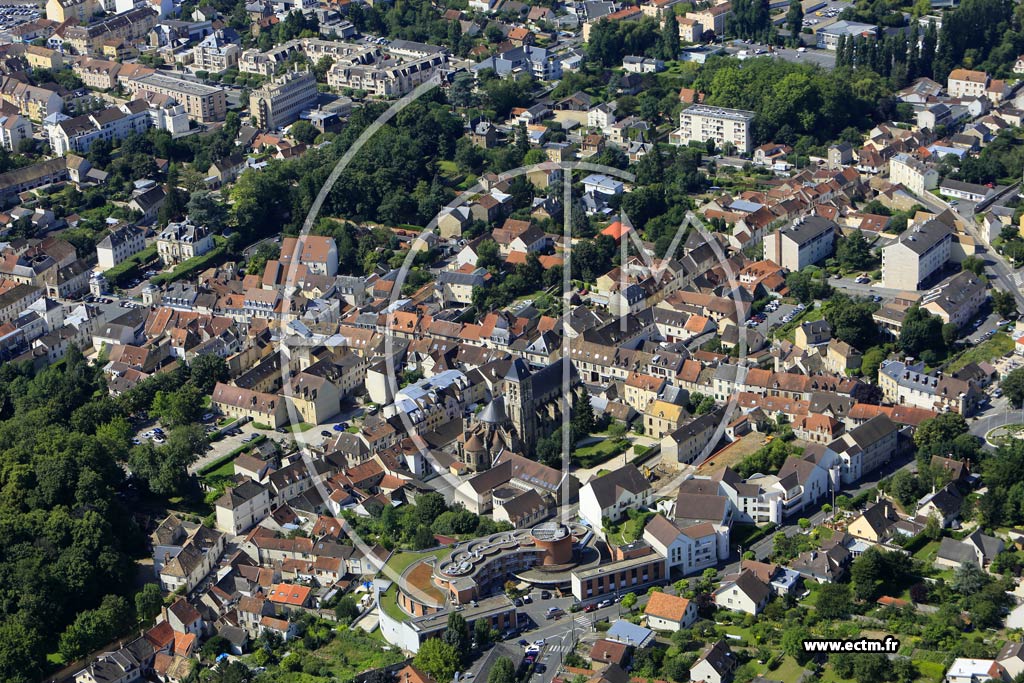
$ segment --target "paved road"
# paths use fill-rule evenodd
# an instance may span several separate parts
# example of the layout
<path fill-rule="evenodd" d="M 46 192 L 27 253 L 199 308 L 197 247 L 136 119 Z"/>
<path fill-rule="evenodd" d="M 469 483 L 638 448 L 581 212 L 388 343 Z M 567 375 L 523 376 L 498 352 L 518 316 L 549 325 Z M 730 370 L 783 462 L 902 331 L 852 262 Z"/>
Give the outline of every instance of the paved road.
<path fill-rule="evenodd" d="M 859 284 L 852 278 L 834 278 L 829 280 L 829 284 L 834 288 L 851 295 L 858 296 L 870 297 L 874 295 L 880 296 L 884 299 L 893 299 L 903 290 L 883 287 L 876 283 Z"/>

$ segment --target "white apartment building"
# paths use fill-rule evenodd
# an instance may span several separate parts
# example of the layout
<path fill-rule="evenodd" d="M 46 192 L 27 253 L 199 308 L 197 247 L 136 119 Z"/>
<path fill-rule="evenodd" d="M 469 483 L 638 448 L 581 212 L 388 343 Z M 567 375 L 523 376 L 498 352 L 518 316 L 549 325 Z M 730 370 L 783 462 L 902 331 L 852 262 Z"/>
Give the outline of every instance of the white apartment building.
<path fill-rule="evenodd" d="M 891 183 L 900 184 L 913 193 L 922 197 L 926 192 L 937 187 L 939 178 L 939 174 L 936 169 L 923 163 L 919 160 L 906 154 L 898 154 L 889 161 L 889 178 Z"/>
<path fill-rule="evenodd" d="M 192 49 L 193 63 L 191 67 L 193 71 L 206 71 L 210 73 L 220 73 L 233 67 L 239 63 L 240 50 L 239 46 L 226 40 L 221 30 L 207 36 Z"/>
<path fill-rule="evenodd" d="M 648 522 L 644 530 L 643 538 L 657 553 L 666 559 L 666 576 L 670 576 L 672 571 L 676 570 L 683 575 L 689 575 L 701 572 L 708 567 L 714 567 L 719 561 L 729 558 L 729 527 L 708 522 L 681 528 L 659 513 Z"/>
<path fill-rule="evenodd" d="M 148 105 L 140 100 L 134 100 L 125 104 L 111 107 L 73 118 L 60 113 L 52 114 L 43 122 L 54 154 L 61 155 L 71 152 L 85 155 L 97 140 L 105 140 L 115 144 L 132 133 L 144 133 L 153 123 L 148 111 Z"/>
<path fill-rule="evenodd" d="M 884 287 L 909 291 L 919 290 L 920 285 L 949 261 L 953 242 L 953 234 L 951 229 L 940 221 L 932 220 L 923 224 L 917 225 L 903 233 L 898 241 L 882 248 L 882 278 Z"/>
<path fill-rule="evenodd" d="M 436 73 L 447 68 L 448 58 L 446 54 L 438 52 L 430 55 L 408 60 L 391 59 L 368 63 L 337 63 L 328 72 L 327 77 L 328 85 L 335 88 L 348 88 L 365 91 L 370 95 L 378 97 L 400 97 L 410 92 L 419 85 L 433 78 Z"/>
<path fill-rule="evenodd" d="M 5 149 L 9 151 L 16 152 L 21 142 L 32 137 L 32 129 L 31 122 L 26 118 L 16 113 L 6 115 L 0 115 L 0 144 Z"/>
<path fill-rule="evenodd" d="M 208 123 L 223 120 L 227 111 L 226 92 L 223 88 L 211 86 L 170 76 L 163 73 L 153 73 L 126 80 L 125 88 L 141 97 L 146 93 L 169 96 L 184 107 L 189 117 L 201 123 Z"/>
<path fill-rule="evenodd" d="M 964 99 L 981 98 L 986 97 L 986 90 L 989 83 L 989 77 L 986 72 L 959 68 L 950 72 L 947 81 L 947 92 L 951 97 Z"/>
<path fill-rule="evenodd" d="M 820 262 L 831 256 L 835 247 L 835 242 L 839 229 L 836 223 L 823 217 L 814 215 L 797 218 L 764 238 L 764 256 L 780 266 L 791 271 L 797 271 Z"/>
<path fill-rule="evenodd" d="M 269 490 L 251 480 L 247 480 L 241 484 L 226 491 L 215 503 L 217 527 L 221 532 L 237 535 L 253 527 L 269 515 L 270 511 L 270 497 Z"/>
<path fill-rule="evenodd" d="M 680 128 L 672 133 L 672 143 L 683 146 L 691 142 L 705 143 L 710 139 L 720 148 L 727 142 L 734 145 L 740 153 L 749 154 L 752 150 L 752 122 L 756 113 L 748 111 L 698 104 L 684 109 L 680 114 Z"/>
<path fill-rule="evenodd" d="M 109 270 L 145 248 L 145 241 L 143 231 L 133 226 L 122 226 L 112 231 L 97 244 L 97 256 L 98 266 L 101 271 Z"/>

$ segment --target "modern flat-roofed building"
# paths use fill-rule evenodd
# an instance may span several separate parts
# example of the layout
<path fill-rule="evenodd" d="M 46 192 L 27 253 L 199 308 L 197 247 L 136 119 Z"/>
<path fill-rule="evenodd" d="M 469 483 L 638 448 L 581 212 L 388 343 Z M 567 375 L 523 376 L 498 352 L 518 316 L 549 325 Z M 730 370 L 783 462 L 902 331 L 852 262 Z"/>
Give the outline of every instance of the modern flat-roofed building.
<path fill-rule="evenodd" d="M 250 98 L 250 110 L 256 127 L 267 130 L 288 125 L 297 120 L 303 110 L 310 108 L 315 104 L 318 94 L 315 78 L 312 73 L 304 71 L 291 71 L 252 91 Z"/>
<path fill-rule="evenodd" d="M 764 256 L 779 265 L 791 271 L 797 271 L 826 259 L 833 254 L 838 226 L 832 221 L 819 216 L 798 217 L 791 223 L 764 237 Z"/>
<path fill-rule="evenodd" d="M 684 109 L 680 114 L 680 127 L 672 135 L 672 143 L 683 146 L 691 142 L 704 143 L 711 139 L 719 148 L 726 143 L 732 143 L 740 153 L 750 153 L 752 149 L 752 122 L 755 116 L 754 112 L 699 104 Z"/>
<path fill-rule="evenodd" d="M 204 123 L 220 121 L 224 119 L 227 111 L 226 92 L 223 88 L 197 83 L 159 73 L 154 73 L 127 80 L 125 86 L 135 94 L 150 93 L 172 97 L 180 104 L 184 106 L 189 118 Z"/>
<path fill-rule="evenodd" d="M 873 37 L 877 36 L 878 27 L 870 24 L 841 20 L 817 30 L 817 47 L 822 49 L 835 50 L 841 36 L 846 36 L 848 40 L 862 36 Z"/>

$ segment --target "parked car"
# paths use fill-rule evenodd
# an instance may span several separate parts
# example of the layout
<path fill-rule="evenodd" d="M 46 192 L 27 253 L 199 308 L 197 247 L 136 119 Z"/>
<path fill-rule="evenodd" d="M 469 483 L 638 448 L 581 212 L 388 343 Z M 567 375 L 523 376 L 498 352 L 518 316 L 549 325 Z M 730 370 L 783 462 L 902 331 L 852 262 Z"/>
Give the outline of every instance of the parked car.
<path fill-rule="evenodd" d="M 326 438 L 328 438 L 332 437 L 332 432 L 328 430 L 321 430 L 320 435 Z"/>
<path fill-rule="evenodd" d="M 612 600 L 608 599 L 606 599 L 601 601 L 596 605 L 600 609 L 605 608 L 610 606 L 613 604 Z"/>
<path fill-rule="evenodd" d="M 344 423 L 338 423 L 333 426 L 332 429 L 337 432 L 341 432 L 345 431 L 346 427 L 345 428 Z"/>
<path fill-rule="evenodd" d="M 205 422 L 214 419 L 216 416 L 213 412 L 208 412 L 203 415 L 201 419 Z"/>

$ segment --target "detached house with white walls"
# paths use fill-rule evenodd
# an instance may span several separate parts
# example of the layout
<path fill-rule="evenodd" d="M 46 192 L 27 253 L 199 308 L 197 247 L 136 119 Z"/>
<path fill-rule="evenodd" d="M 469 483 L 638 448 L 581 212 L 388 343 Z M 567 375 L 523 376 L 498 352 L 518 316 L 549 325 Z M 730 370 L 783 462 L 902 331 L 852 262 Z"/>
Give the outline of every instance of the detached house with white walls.
<path fill-rule="evenodd" d="M 580 491 L 580 515 L 594 530 L 597 534 L 603 537 L 605 520 L 614 523 L 624 518 L 630 509 L 638 510 L 652 507 L 654 500 L 654 491 L 651 485 L 643 475 L 634 465 L 630 464 L 622 468 L 591 480 Z"/>
<path fill-rule="evenodd" d="M 657 552 L 666 559 L 666 576 L 671 576 L 673 572 L 685 576 L 695 574 L 715 565 L 721 560 L 726 560 L 729 555 L 729 526 L 705 522 L 682 527 L 659 513 L 648 522 L 644 530 L 643 539 Z"/>

